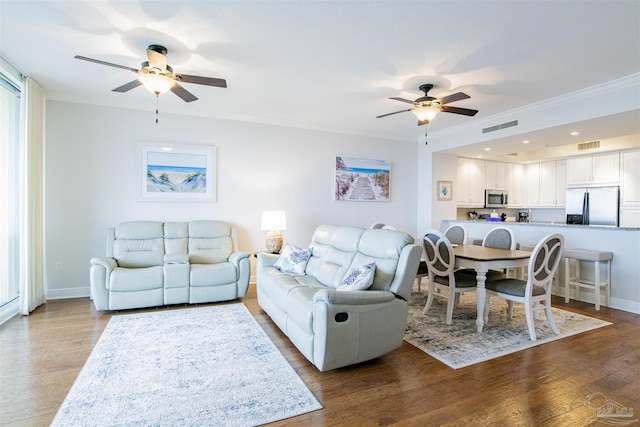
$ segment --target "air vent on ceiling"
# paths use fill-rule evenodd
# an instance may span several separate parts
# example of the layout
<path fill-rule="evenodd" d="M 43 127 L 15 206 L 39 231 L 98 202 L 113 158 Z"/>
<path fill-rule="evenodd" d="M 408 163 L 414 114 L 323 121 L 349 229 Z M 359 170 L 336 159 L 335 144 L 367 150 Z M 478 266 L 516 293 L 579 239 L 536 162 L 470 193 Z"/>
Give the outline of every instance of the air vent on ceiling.
<path fill-rule="evenodd" d="M 507 128 L 517 126 L 519 121 L 515 120 L 514 121 L 508 122 L 502 124 L 489 127 L 488 128 L 484 128 L 482 131 L 483 134 Z"/>
<path fill-rule="evenodd" d="M 600 141 L 591 141 L 593 142 L 582 143 L 578 144 L 578 151 L 596 149 L 600 147 Z"/>

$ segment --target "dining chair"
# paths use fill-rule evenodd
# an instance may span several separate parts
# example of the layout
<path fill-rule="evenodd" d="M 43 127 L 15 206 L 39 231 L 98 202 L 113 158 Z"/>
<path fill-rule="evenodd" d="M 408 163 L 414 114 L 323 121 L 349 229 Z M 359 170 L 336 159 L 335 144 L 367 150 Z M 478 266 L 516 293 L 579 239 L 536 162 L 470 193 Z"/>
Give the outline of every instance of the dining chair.
<path fill-rule="evenodd" d="M 487 233 L 483 239 L 482 246 L 486 247 L 502 249 L 516 250 L 516 240 L 514 232 L 510 228 L 502 226 L 499 226 L 492 229 Z"/>
<path fill-rule="evenodd" d="M 490 230 L 483 239 L 482 246 L 485 247 L 500 249 L 507 249 L 512 250 L 516 249 L 516 241 L 514 232 L 509 227 L 499 226 Z M 486 280 L 498 280 L 506 277 L 507 269 L 502 270 L 489 270 L 486 275 Z M 462 269 L 460 273 L 467 274 L 473 274 L 474 276 L 478 273 L 473 269 Z"/>
<path fill-rule="evenodd" d="M 528 328 L 531 341 L 536 341 L 534 318 L 534 313 L 543 310 L 554 334 L 558 336 L 559 332 L 554 322 L 551 309 L 551 285 L 562 256 L 564 245 L 564 238 L 561 234 L 555 233 L 546 236 L 538 242 L 533 251 L 528 264 L 528 280 L 524 280 L 513 278 L 507 278 L 496 280 L 488 280 L 485 284 L 487 294 L 485 301 L 484 320 L 486 325 L 488 321 L 491 296 L 497 296 L 511 302 L 519 302 L 524 304 Z M 512 318 L 512 311 L 510 311 L 510 318 Z"/>
<path fill-rule="evenodd" d="M 467 244 L 467 239 L 468 235 L 467 230 L 465 226 L 460 224 L 454 224 L 447 228 L 444 233 L 445 237 L 453 244 Z"/>
<path fill-rule="evenodd" d="M 427 301 L 423 311 L 423 315 L 427 313 L 431 307 L 435 296 L 447 298 L 446 325 L 452 324 L 452 317 L 457 295 L 462 292 L 476 291 L 476 277 L 468 274 L 462 274 L 454 270 L 455 264 L 455 257 L 451 243 L 439 230 L 428 230 L 423 238 L 423 243 L 427 259 L 426 262 L 429 273 L 429 289 Z"/>

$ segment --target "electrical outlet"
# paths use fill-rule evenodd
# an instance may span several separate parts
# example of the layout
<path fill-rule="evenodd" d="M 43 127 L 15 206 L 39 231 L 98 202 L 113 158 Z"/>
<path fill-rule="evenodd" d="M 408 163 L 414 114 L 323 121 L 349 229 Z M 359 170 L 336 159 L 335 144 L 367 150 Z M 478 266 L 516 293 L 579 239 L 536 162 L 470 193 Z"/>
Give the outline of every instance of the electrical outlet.
<path fill-rule="evenodd" d="M 56 262 L 55 267 L 56 271 L 62 271 L 63 269 L 63 263 L 61 262 Z"/>

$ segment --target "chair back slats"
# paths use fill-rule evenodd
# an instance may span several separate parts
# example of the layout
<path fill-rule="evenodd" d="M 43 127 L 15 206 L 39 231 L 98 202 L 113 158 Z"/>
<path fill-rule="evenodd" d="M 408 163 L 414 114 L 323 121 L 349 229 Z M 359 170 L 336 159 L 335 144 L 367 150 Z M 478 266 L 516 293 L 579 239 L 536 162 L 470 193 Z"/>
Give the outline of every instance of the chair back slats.
<path fill-rule="evenodd" d="M 564 244 L 563 236 L 559 234 L 552 234 L 541 240 L 535 247 L 530 260 L 529 267 L 529 275 L 532 285 L 539 286 L 546 286 L 550 284 L 557 269 L 561 258 Z"/>
<path fill-rule="evenodd" d="M 423 239 L 425 251 L 427 258 L 427 265 L 432 273 L 439 276 L 449 276 L 449 274 L 453 272 L 454 266 L 454 261 L 453 250 L 450 243 L 443 234 L 435 230 L 431 230 L 425 234 Z"/>

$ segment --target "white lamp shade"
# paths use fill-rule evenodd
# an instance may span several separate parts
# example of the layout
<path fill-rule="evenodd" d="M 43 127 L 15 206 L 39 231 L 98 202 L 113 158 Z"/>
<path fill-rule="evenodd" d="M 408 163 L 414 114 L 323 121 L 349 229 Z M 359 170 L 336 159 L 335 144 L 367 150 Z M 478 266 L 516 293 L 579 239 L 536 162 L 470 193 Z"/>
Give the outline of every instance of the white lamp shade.
<path fill-rule="evenodd" d="M 138 79 L 144 86 L 148 90 L 153 93 L 158 94 L 163 94 L 170 90 L 174 86 L 175 82 L 174 80 L 170 78 L 160 74 L 150 73 L 145 74 L 141 74 Z"/>
<path fill-rule="evenodd" d="M 286 230 L 286 212 L 283 210 L 272 210 L 268 211 L 262 211 L 262 217 L 261 230 L 266 231 Z"/>
<path fill-rule="evenodd" d="M 427 107 L 419 107 L 412 110 L 412 112 L 420 121 L 427 122 L 431 121 L 440 111 L 439 107 L 429 106 Z"/>

